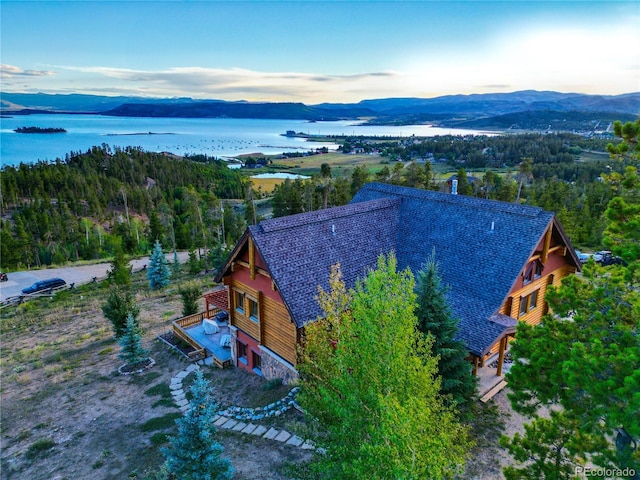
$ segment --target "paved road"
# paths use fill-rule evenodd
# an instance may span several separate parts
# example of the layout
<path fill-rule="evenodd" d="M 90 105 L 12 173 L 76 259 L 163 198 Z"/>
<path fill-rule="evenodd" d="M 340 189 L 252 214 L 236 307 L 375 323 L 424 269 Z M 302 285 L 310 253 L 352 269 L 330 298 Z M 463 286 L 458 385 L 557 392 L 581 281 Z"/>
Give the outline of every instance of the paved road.
<path fill-rule="evenodd" d="M 74 283 L 78 285 L 91 282 L 95 276 L 99 280 L 107 277 L 107 273 L 111 266 L 110 262 L 90 265 L 72 266 L 39 270 L 20 271 L 8 273 L 8 281 L 0 283 L 0 301 L 13 296 L 20 295 L 21 290 L 40 280 L 60 277 L 69 284 Z M 144 257 L 130 261 L 133 271 L 137 271 L 149 264 L 149 257 Z M 188 252 L 178 252 L 178 256 L 180 263 L 184 263 L 188 258 Z M 171 263 L 173 260 L 173 252 L 165 256 Z"/>

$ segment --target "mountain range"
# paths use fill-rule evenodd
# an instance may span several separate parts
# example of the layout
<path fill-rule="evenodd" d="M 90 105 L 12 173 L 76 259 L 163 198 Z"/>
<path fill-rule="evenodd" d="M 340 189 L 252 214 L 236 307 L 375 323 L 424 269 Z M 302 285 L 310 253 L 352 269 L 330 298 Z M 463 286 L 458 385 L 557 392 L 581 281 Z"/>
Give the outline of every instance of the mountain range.
<path fill-rule="evenodd" d="M 280 119 L 301 119 L 313 121 L 348 120 L 367 118 L 371 124 L 396 124 L 429 123 L 451 127 L 474 128 L 508 128 L 516 125 L 521 128 L 554 128 L 582 123 L 587 130 L 595 124 L 609 123 L 617 118 L 624 121 L 636 119 L 640 111 L 640 92 L 618 95 L 594 95 L 528 90 L 508 93 L 459 95 L 451 95 L 432 98 L 395 98 L 363 100 L 357 103 L 326 103 L 311 105 L 295 102 L 280 103 L 212 100 L 196 100 L 189 98 L 171 98 L 115 97 L 74 94 L 69 95 L 51 94 L 0 93 L 0 112 L 3 116 L 37 113 L 88 113 L 112 116 L 188 118 L 214 118 L 218 117 Z"/>

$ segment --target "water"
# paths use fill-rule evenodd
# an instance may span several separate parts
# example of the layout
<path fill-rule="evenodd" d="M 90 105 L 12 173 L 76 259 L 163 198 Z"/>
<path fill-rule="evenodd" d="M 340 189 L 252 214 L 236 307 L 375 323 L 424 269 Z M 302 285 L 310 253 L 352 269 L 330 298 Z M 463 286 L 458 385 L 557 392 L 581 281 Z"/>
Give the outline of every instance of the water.
<path fill-rule="evenodd" d="M 303 138 L 281 136 L 288 130 L 310 134 L 331 135 L 422 136 L 484 134 L 480 131 L 436 128 L 425 125 L 393 126 L 364 126 L 352 121 L 322 122 L 309 122 L 300 120 L 231 119 L 227 118 L 205 119 L 111 117 L 94 115 L 38 114 L 0 119 L 0 161 L 2 166 L 62 159 L 70 152 L 86 151 L 93 146 L 107 144 L 113 147 L 136 146 L 148 151 L 173 153 L 178 155 L 201 154 L 218 157 L 232 157 L 237 155 L 254 153 L 273 154 L 298 151 L 302 152 L 325 146 L 330 149 L 336 149 L 338 145 L 307 141 Z M 14 132 L 14 128 L 31 126 L 54 128 L 58 127 L 66 129 L 68 133 L 50 134 L 19 134 Z"/>

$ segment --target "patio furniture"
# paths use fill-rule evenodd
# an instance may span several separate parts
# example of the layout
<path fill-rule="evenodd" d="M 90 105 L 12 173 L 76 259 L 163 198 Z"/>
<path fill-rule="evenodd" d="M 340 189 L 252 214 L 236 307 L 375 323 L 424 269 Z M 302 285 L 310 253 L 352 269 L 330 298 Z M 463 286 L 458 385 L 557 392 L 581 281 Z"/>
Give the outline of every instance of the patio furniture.
<path fill-rule="evenodd" d="M 229 334 L 223 334 L 220 339 L 220 346 L 227 348 L 230 348 L 231 346 L 231 335 Z"/>
<path fill-rule="evenodd" d="M 213 320 L 212 320 L 205 318 L 202 320 L 202 324 L 204 331 L 204 333 L 208 335 L 212 335 L 218 333 L 219 331 L 219 327 L 217 323 Z"/>

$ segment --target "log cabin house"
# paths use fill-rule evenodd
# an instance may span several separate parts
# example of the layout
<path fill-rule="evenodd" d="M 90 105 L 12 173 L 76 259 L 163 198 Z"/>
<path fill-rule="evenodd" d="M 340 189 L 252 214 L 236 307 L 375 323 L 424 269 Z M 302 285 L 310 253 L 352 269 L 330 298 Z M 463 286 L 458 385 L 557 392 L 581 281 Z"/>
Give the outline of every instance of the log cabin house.
<path fill-rule="evenodd" d="M 315 299 L 319 286 L 326 290 L 331 266 L 340 262 L 346 286 L 350 288 L 376 264 L 379 255 L 395 251 L 399 268 L 409 267 L 415 274 L 434 250 L 443 282 L 449 287 L 448 298 L 453 313 L 459 320 L 458 337 L 464 341 L 475 373 L 491 358 L 498 358 L 493 375 L 502 376 L 505 351 L 519 321 L 537 324 L 549 309 L 544 299 L 548 285 L 558 285 L 563 277 L 578 270 L 580 264 L 561 225 L 552 213 L 534 207 L 377 183 L 364 185 L 349 205 L 267 220 L 247 229 L 215 278 L 227 287 L 232 364 L 270 378 L 282 378 L 286 383 L 296 380 L 296 349 L 306 324 L 318 318 L 322 313 Z"/>

